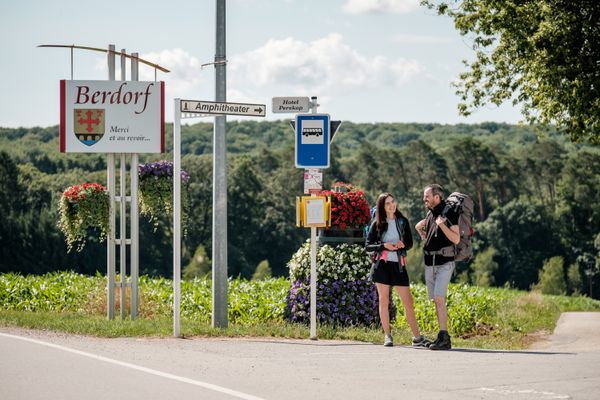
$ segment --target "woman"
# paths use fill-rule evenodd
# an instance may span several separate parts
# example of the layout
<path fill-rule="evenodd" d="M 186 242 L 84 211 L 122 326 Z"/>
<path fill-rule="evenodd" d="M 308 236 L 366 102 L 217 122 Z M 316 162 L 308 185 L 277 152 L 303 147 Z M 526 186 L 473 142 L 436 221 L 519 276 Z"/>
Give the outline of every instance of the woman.
<path fill-rule="evenodd" d="M 405 316 L 413 334 L 412 345 L 416 347 L 425 347 L 431 343 L 420 334 L 414 311 L 414 304 L 409 285 L 409 279 L 405 265 L 406 251 L 412 247 L 413 243 L 409 221 L 399 211 L 394 197 L 389 193 L 382 193 L 377 200 L 374 220 L 370 227 L 367 239 L 366 250 L 374 253 L 375 266 L 372 272 L 372 278 L 376 285 L 378 294 L 380 319 L 384 332 L 384 346 L 393 346 L 389 317 L 390 288 L 394 286 L 401 299 L 405 310 Z"/>

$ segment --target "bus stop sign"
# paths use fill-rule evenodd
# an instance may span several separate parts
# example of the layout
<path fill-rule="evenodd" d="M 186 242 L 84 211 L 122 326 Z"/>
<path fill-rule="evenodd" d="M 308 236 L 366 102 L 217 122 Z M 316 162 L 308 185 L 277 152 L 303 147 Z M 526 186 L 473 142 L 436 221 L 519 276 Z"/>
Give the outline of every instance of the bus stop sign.
<path fill-rule="evenodd" d="M 298 168 L 328 168 L 330 165 L 330 118 L 329 114 L 297 114 L 295 120 L 295 166 Z"/>

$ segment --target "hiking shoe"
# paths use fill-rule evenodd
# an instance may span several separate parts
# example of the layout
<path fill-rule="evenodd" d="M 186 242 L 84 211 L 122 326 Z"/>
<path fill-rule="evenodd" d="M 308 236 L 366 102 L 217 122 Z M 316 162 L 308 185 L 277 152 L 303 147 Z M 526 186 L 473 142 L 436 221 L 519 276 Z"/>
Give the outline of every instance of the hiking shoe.
<path fill-rule="evenodd" d="M 385 335 L 384 340 L 384 346 L 389 347 L 393 346 L 393 340 L 391 335 Z"/>
<path fill-rule="evenodd" d="M 432 343 L 431 341 L 427 339 L 422 335 L 418 336 L 420 337 L 413 337 L 412 340 L 412 346 L 415 347 L 429 347 Z"/>
<path fill-rule="evenodd" d="M 451 338 L 449 334 L 445 331 L 440 331 L 437 338 L 435 342 L 430 345 L 429 348 L 431 350 L 450 350 L 451 348 Z"/>

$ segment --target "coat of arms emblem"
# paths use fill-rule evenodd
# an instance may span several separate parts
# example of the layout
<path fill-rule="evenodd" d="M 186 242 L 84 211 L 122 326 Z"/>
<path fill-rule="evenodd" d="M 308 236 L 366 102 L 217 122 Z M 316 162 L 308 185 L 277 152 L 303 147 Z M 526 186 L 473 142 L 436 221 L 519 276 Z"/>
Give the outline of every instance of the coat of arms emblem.
<path fill-rule="evenodd" d="M 75 135 L 79 141 L 88 146 L 91 146 L 99 141 L 103 136 L 105 132 L 105 109 L 74 109 L 74 131 Z"/>

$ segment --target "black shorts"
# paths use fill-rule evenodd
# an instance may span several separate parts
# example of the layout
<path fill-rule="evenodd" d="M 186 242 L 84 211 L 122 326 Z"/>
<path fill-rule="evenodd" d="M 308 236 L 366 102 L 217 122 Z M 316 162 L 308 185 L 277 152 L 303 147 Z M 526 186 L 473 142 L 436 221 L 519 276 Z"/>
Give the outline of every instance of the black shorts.
<path fill-rule="evenodd" d="M 398 262 L 389 262 L 381 260 L 375 266 L 372 277 L 373 282 L 380 283 L 392 286 L 409 286 L 409 277 L 405 268 L 402 268 Z"/>

